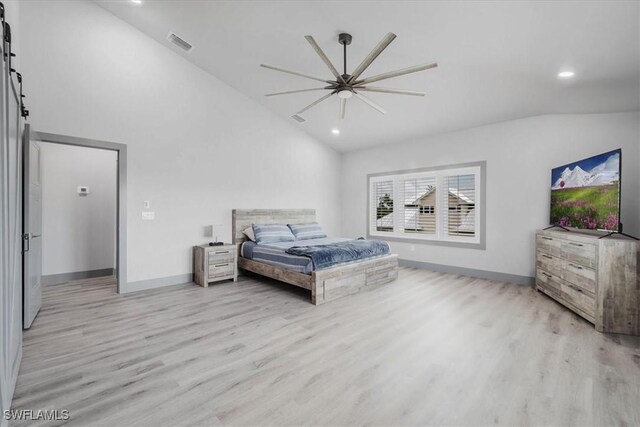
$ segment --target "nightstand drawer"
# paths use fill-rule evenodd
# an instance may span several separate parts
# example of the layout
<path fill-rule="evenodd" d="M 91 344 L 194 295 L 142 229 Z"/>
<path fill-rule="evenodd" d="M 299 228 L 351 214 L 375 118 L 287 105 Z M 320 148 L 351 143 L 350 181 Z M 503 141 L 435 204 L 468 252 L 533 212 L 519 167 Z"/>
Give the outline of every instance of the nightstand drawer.
<path fill-rule="evenodd" d="M 227 263 L 210 264 L 208 268 L 208 275 L 209 279 L 212 279 L 221 277 L 230 276 L 234 275 L 235 271 L 235 264 L 230 262 Z"/>
<path fill-rule="evenodd" d="M 222 249 L 218 250 L 213 250 L 208 253 L 208 264 L 216 264 L 229 263 L 234 260 L 235 254 L 231 249 Z"/>

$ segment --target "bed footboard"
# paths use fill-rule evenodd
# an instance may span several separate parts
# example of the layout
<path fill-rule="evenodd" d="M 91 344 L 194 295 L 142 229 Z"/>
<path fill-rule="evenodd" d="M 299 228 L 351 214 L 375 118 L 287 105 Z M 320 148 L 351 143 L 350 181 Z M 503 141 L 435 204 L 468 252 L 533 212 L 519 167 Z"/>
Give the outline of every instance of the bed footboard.
<path fill-rule="evenodd" d="M 395 253 L 383 257 L 367 260 L 360 261 L 324 270 L 317 271 L 312 273 L 313 280 L 312 285 L 312 303 L 318 305 L 341 297 L 359 292 L 363 288 L 391 282 L 397 279 L 398 275 L 398 257 Z"/>

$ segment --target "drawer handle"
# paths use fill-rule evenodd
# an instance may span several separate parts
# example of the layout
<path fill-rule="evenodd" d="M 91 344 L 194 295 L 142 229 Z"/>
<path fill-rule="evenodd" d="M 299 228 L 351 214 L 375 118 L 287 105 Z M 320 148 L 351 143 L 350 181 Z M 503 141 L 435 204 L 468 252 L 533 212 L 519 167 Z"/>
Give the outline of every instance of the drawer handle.
<path fill-rule="evenodd" d="M 570 263 L 569 262 L 569 266 L 570 266 L 576 269 L 581 270 L 583 269 L 583 267 Z"/>
<path fill-rule="evenodd" d="M 547 240 L 553 240 L 553 238 L 544 236 L 542 236 L 542 239 Z"/>
<path fill-rule="evenodd" d="M 214 267 L 222 267 L 230 265 L 227 263 L 225 264 L 214 265 Z"/>
<path fill-rule="evenodd" d="M 571 242 L 568 243 L 571 245 L 581 247 L 583 246 L 583 244 Z"/>
<path fill-rule="evenodd" d="M 581 293 L 583 293 L 583 290 L 575 286 L 571 285 L 570 284 L 570 288 L 575 289 L 573 290 L 577 291 Z"/>
<path fill-rule="evenodd" d="M 553 259 L 553 257 L 545 254 L 542 255 L 542 256 L 548 259 Z"/>
<path fill-rule="evenodd" d="M 545 272 L 542 272 L 543 275 L 549 278 L 552 278 L 553 276 Z"/>
<path fill-rule="evenodd" d="M 230 252 L 228 251 L 216 251 L 215 254 L 227 254 Z"/>

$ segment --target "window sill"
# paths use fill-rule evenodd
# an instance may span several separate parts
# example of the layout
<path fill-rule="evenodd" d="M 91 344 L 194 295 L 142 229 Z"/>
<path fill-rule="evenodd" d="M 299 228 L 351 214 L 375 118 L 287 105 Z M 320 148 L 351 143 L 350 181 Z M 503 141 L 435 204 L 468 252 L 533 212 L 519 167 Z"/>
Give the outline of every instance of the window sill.
<path fill-rule="evenodd" d="M 420 244 L 435 246 L 441 246 L 462 248 L 482 250 L 486 250 L 486 242 L 481 238 L 480 242 L 467 242 L 457 241 L 435 240 L 405 238 L 382 235 L 367 233 L 367 239 L 372 239 L 388 241 L 401 243 Z"/>

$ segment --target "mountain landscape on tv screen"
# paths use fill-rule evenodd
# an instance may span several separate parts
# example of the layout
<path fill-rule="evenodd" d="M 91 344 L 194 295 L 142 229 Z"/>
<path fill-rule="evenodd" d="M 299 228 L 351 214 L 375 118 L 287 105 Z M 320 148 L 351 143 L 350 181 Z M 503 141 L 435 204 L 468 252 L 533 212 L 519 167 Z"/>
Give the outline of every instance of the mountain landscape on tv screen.
<path fill-rule="evenodd" d="M 589 171 L 583 170 L 578 164 L 572 169 L 566 167 L 559 178 L 553 184 L 552 189 L 571 188 L 598 185 L 608 185 L 620 180 L 619 174 L 620 168 L 619 164 L 620 160 L 620 154 L 616 153 L 611 155 L 603 162 L 594 167 Z"/>
<path fill-rule="evenodd" d="M 620 162 L 620 149 L 615 151 L 603 154 L 552 170 L 551 223 L 564 226 L 588 229 L 619 230 Z"/>

